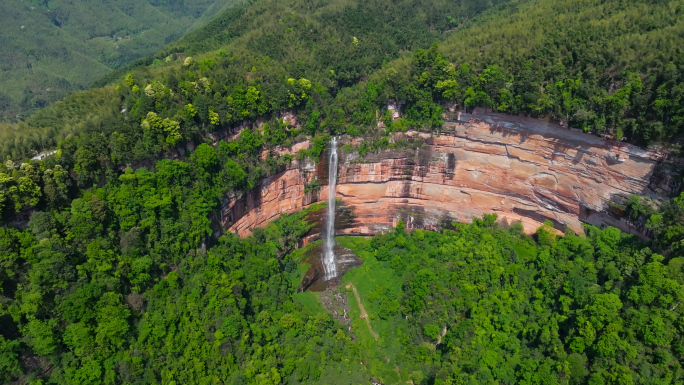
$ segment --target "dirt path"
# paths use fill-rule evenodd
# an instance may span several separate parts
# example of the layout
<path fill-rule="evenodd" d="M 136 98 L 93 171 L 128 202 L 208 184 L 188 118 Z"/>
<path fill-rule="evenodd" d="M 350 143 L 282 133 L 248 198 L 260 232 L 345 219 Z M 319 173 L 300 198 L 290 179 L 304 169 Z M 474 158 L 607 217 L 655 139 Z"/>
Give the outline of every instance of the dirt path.
<path fill-rule="evenodd" d="M 376 341 L 378 341 L 379 337 L 377 333 L 372 329 L 368 315 L 363 305 L 357 290 L 353 283 L 347 283 L 345 287 L 347 289 L 351 288 L 353 291 L 361 313 L 360 318 L 365 319 L 369 332 L 372 334 Z M 401 372 L 399 366 L 395 365 L 394 368 L 396 371 L 398 376 L 401 378 Z M 390 363 L 390 358 L 383 354 L 387 363 Z M 409 379 L 406 383 L 410 385 L 413 385 L 413 381 Z M 382 354 L 382 349 L 378 344 L 377 348 Z"/>
<path fill-rule="evenodd" d="M 442 340 L 442 338 L 446 335 L 447 331 L 447 327 L 445 325 L 442 331 L 438 337 L 437 343 L 434 345 L 436 346 L 441 344 Z"/>
<path fill-rule="evenodd" d="M 361 313 L 360 319 L 361 318 L 365 319 L 368 328 L 371 334 L 372 334 L 376 341 L 378 341 L 379 337 L 377 333 L 373 331 L 369 320 L 368 315 L 362 303 L 359 295 L 357 290 L 353 284 L 349 283 L 345 286 L 347 289 L 352 288 L 353 291 Z"/>

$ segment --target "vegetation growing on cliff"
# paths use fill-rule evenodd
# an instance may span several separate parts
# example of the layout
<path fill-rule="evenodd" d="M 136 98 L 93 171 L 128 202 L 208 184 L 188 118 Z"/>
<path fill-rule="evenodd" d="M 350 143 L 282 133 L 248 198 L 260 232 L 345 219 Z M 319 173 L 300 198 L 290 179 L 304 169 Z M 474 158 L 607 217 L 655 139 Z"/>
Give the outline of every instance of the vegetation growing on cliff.
<path fill-rule="evenodd" d="M 314 8 L 316 12 L 296 13 L 309 9 L 299 4 L 276 4 L 264 1 L 247 10 L 235 9 L 170 48 L 164 55 L 172 53 L 180 47 L 213 47 L 221 43 L 216 28 L 232 28 L 241 25 L 249 30 L 229 35 L 231 51 L 221 50 L 205 56 L 187 58 L 158 69 L 141 68 L 119 79 L 115 85 L 79 93 L 38 112 L 25 122 L 2 126 L 2 154 L 19 160 L 31 150 L 44 152 L 57 144 L 60 150 L 47 161 L 30 164 L 29 171 L 21 170 L 19 161 L 7 163 L 3 170 L 6 193 L 1 197 L 3 218 L 7 220 L 31 210 L 51 206 L 59 196 L 62 204 L 79 195 L 79 189 L 114 181 L 127 166 L 149 164 L 162 157 L 175 157 L 189 143 L 215 142 L 215 135 L 239 131 L 248 123 L 258 119 L 266 123 L 259 130 L 243 132 L 245 148 L 234 149 L 235 142 L 225 144 L 234 155 L 291 143 L 297 137 L 312 136 L 314 145 L 305 155 L 317 157 L 325 146 L 327 135 L 348 131 L 346 114 L 335 101 L 335 95 L 344 84 L 354 82 L 397 54 L 396 50 L 429 44 L 435 37 L 426 24 L 415 28 L 405 21 L 415 19 L 411 9 L 421 8 L 430 22 L 448 9 L 465 17 L 482 9 L 476 2 L 464 2 L 458 10 L 441 1 L 422 8 L 420 0 L 394 3 L 389 10 L 374 2 L 339 8 L 331 4 Z M 257 167 L 249 174 L 252 182 L 278 169 L 277 160 L 268 157 L 265 167 Z M 279 47 L 293 47 L 292 55 L 264 51 L 257 42 L 279 41 Z M 284 111 L 293 111 L 301 125 L 290 127 L 278 117 Z M 347 68 L 342 70 L 340 59 L 322 53 L 346 52 Z M 376 38 L 385 40 L 384 49 L 376 50 Z M 397 19 L 387 23 L 380 22 L 388 14 Z M 366 20 L 364 14 L 372 15 L 378 20 Z M 248 12 L 244 17 L 233 17 L 240 12 Z M 385 46 L 390 42 L 398 46 L 390 49 Z M 358 46 L 350 39 L 357 36 Z M 232 39 L 244 33 L 244 38 Z M 62 179 L 58 183 L 53 174 Z"/>
<path fill-rule="evenodd" d="M 77 94 L 37 114 L 20 124 L 0 126 L 0 136 L 4 139 L 0 148 L 0 155 L 18 158 L 52 147 L 69 135 L 95 131 L 109 136 L 113 131 L 138 131 L 138 126 L 149 110 L 172 117 L 188 104 L 197 104 L 196 125 L 202 128 L 209 123 L 209 109 L 218 114 L 218 120 L 208 126 L 209 130 L 227 128 L 234 123 L 285 110 L 294 110 L 307 125 L 305 131 L 342 131 L 346 120 L 344 112 L 334 100 L 338 91 L 362 80 L 384 63 L 398 57 L 401 52 L 422 47 L 426 48 L 440 37 L 439 33 L 453 24 L 446 17 L 466 19 L 486 8 L 480 1 L 463 1 L 458 6 L 446 1 L 407 0 L 399 2 L 310 2 L 262 0 L 248 6 L 232 8 L 207 25 L 168 47 L 155 57 L 142 61 L 131 67 L 133 80 L 127 80 L 124 72 L 109 78 L 109 83 L 126 84 L 118 97 L 108 88 Z M 178 52 L 190 57 L 165 64 L 165 58 Z M 138 104 L 138 114 L 130 117 L 120 112 L 125 109 L 132 112 L 129 102 Z M 153 93 L 144 91 L 149 86 L 172 92 L 154 97 Z M 106 94 L 105 101 L 98 97 L 102 92 Z M 181 144 L 192 137 L 184 135 Z M 198 131 L 190 126 L 187 131 Z"/>
<path fill-rule="evenodd" d="M 412 127 L 426 125 L 436 127 L 441 125 L 441 105 L 454 102 L 459 108 L 485 107 L 501 112 L 551 118 L 596 134 L 605 134 L 641 145 L 647 145 L 681 138 L 683 125 L 684 55 L 680 47 L 684 8 L 684 2 L 598 1 L 568 0 L 564 1 L 517 1 L 496 7 L 446 38 L 438 47 L 416 54 L 411 62 L 407 60 L 391 64 L 371 77 L 363 93 L 377 102 L 374 109 L 391 99 L 408 102 L 403 108 Z M 363 118 L 373 119 L 367 112 Z"/>
<path fill-rule="evenodd" d="M 677 32 L 683 27 L 681 2 L 624 2 L 523 0 L 501 4 L 474 18 L 484 8 L 480 2 L 464 2 L 456 9 L 444 2 L 410 0 L 388 4 L 377 2 L 304 4 L 262 0 L 243 8 L 233 8 L 206 26 L 131 69 L 137 91 L 127 95 L 125 88 L 117 101 L 110 88 L 74 96 L 17 125 L 0 126 L 0 154 L 17 158 L 52 147 L 67 136 L 95 130 L 107 134 L 131 124 L 135 129 L 145 116 L 120 114 L 132 97 L 141 98 L 142 115 L 160 106 L 169 119 L 200 94 L 204 94 L 196 124 L 222 130 L 240 121 L 289 109 L 296 113 L 308 132 L 347 132 L 357 136 L 386 116 L 384 108 L 389 100 L 407 101 L 403 109 L 407 119 L 396 124 L 398 128 L 439 126 L 443 103 L 456 104 L 459 108 L 488 107 L 502 112 L 549 116 L 597 134 L 607 134 L 643 145 L 676 140 L 681 131 L 682 56 Z M 148 86 L 167 88 L 173 92 L 168 101 L 148 100 L 142 96 Z M 194 57 L 169 63 L 151 63 L 181 51 Z M 259 91 L 251 108 L 242 105 L 250 87 Z M 439 50 L 414 51 L 442 40 Z M 218 124 L 210 126 L 209 109 L 218 114 Z M 125 72 L 108 81 L 123 85 Z M 232 107 L 226 102 L 228 95 L 236 101 Z M 208 86 L 198 84 L 206 77 Z M 186 134 L 179 143 L 192 138 Z"/>

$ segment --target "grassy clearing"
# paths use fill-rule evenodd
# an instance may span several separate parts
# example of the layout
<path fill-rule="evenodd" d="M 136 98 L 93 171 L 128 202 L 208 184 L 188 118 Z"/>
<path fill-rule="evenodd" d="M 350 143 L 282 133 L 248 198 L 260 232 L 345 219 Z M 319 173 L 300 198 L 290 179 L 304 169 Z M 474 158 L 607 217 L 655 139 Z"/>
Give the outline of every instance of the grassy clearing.
<path fill-rule="evenodd" d="M 361 311 L 351 288 L 347 289 L 353 323 L 354 332 L 357 336 L 361 351 L 365 352 L 366 365 L 374 376 L 378 377 L 386 384 L 404 383 L 408 379 L 405 373 L 401 375 L 401 368 L 396 364 L 401 354 L 401 342 L 407 328 L 406 321 L 398 315 L 384 320 L 381 316 L 383 311 L 378 300 L 381 296 L 394 296 L 393 288 L 401 287 L 401 280 L 394 274 L 393 270 L 384 266 L 376 259 L 374 255 L 366 250 L 370 244 L 370 239 L 355 237 L 338 237 L 337 241 L 341 246 L 353 249 L 364 262 L 362 266 L 348 271 L 343 280 L 347 283 L 352 283 L 357 289 L 360 298 L 367 313 L 371 326 L 380 338 L 377 342 L 368 329 L 365 320 L 361 318 Z"/>
<path fill-rule="evenodd" d="M 312 314 L 317 314 L 324 311 L 324 310 L 319 300 L 319 294 L 311 291 L 307 291 L 305 292 L 293 294 L 293 298 L 295 302 L 303 307 L 304 309 Z"/>

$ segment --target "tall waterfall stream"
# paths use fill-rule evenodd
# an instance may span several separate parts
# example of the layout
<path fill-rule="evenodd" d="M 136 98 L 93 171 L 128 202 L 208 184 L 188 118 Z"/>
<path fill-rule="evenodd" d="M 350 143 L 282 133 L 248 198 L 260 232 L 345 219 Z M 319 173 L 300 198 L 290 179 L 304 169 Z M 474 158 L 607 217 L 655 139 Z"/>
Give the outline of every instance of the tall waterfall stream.
<path fill-rule="evenodd" d="M 333 137 L 330 142 L 329 151 L 329 175 L 328 192 L 327 221 L 325 231 L 325 237 L 323 261 L 325 272 L 325 281 L 329 280 L 337 276 L 337 267 L 334 249 L 335 245 L 335 219 L 336 197 L 337 169 L 338 164 L 337 145 L 337 139 Z"/>

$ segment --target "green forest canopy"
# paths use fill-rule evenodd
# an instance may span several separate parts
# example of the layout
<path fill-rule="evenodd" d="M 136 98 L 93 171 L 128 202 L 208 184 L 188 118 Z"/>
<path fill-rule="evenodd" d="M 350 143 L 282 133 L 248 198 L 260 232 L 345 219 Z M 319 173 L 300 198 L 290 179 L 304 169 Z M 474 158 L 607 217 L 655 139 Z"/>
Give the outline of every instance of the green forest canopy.
<path fill-rule="evenodd" d="M 354 3 L 281 1 L 261 0 L 244 7 L 235 7 L 156 55 L 129 68 L 140 90 L 157 81 L 174 92 L 173 103 L 166 107 L 169 118 L 197 97 L 180 91 L 183 81 L 193 82 L 205 78 L 219 88 L 204 88 L 204 93 L 214 100 L 209 107 L 220 116 L 217 129 L 225 130 L 242 121 L 288 109 L 325 131 L 344 130 L 351 126 L 355 135 L 374 125 L 389 99 L 405 100 L 406 119 L 396 127 L 440 127 L 442 104 L 455 104 L 462 108 L 487 107 L 503 112 L 547 116 L 597 134 L 605 134 L 644 146 L 659 143 L 677 146 L 682 126 L 682 48 L 679 42 L 683 24 L 681 0 L 644 2 L 640 1 L 521 0 L 505 2 L 482 12 L 483 2 L 461 2 L 458 9 L 445 2 L 410 0 L 388 3 L 376 1 Z M 123 94 L 118 101 L 109 87 L 78 93 L 18 124 L 0 125 L 0 154 L 18 159 L 52 147 L 69 135 L 92 131 L 110 134 L 115 126 L 120 133 L 124 124 L 134 126 L 142 121 L 142 115 L 130 122 L 122 112 L 131 96 Z M 225 97 L 250 88 L 263 88 L 260 98 L 280 99 L 266 110 L 241 109 L 239 116 L 221 106 Z M 287 79 L 308 79 L 314 92 L 302 95 L 302 100 L 286 100 Z M 414 51 L 440 41 L 440 58 L 430 54 L 416 62 Z M 163 64 L 168 55 L 181 52 L 193 59 L 189 66 L 184 66 L 187 57 Z M 125 74 L 120 72 L 103 83 L 121 84 Z M 181 131 L 192 132 L 194 128 L 181 126 Z M 198 115 L 208 121 L 208 113 Z"/>
<path fill-rule="evenodd" d="M 0 209 L 4 226 L 0 233 L 0 382 L 21 377 L 36 384 L 229 383 L 367 383 L 372 376 L 386 383 L 443 384 L 478 383 L 570 384 L 677 383 L 682 381 L 682 335 L 684 195 L 655 208 L 635 196 L 628 201 L 624 212 L 645 224 L 654 242 L 644 243 L 615 229 L 586 228 L 586 236 L 568 232 L 560 238 L 545 225 L 533 238 L 523 236 L 518 225 L 502 230 L 491 216 L 435 232 L 406 232 L 402 227 L 369 240 L 344 240 L 365 262 L 345 278 L 356 285 L 380 337 L 377 343 L 360 322 L 351 333 L 319 306 L 313 294 L 295 294 L 303 254 L 294 249 L 309 228 L 308 212 L 287 216 L 243 241 L 229 234 L 214 240 L 212 220 L 224 197 L 248 192 L 263 178 L 285 169 L 293 156 L 261 156 L 264 151 L 310 137 L 313 147 L 295 156 L 318 158 L 332 134 L 366 138 L 364 152 L 389 146 L 388 134 L 404 129 L 440 130 L 444 104 L 547 116 L 584 128 L 587 132 L 623 136 L 638 144 L 675 143 L 681 134 L 683 85 L 680 40 L 682 2 L 519 0 L 483 9 L 482 2 L 461 1 L 459 9 L 440 1 L 280 2 L 263 0 L 233 9 L 165 49 L 157 59 L 184 52 L 167 63 L 139 63 L 104 87 L 77 93 L 19 123 L 0 127 L 2 155 L 11 158 L 0 165 Z M 220 131 L 236 132 L 239 125 L 259 118 L 264 126 L 243 129 L 234 139 L 210 144 Z M 383 111 L 388 100 L 405 100 L 402 119 L 392 120 Z M 291 130 L 276 116 L 285 110 L 294 112 L 302 126 Z M 29 153 L 57 147 L 56 154 L 40 161 L 22 161 Z M 540 39 L 525 35 L 526 30 L 544 31 Z M 25 230 L 10 224 L 27 220 Z"/>
<path fill-rule="evenodd" d="M 3 22 L 0 26 L 0 55 L 2 59 L 0 66 L 0 121 L 15 121 L 24 118 L 37 109 L 62 99 L 71 92 L 90 87 L 91 83 L 112 70 L 128 64 L 136 59 L 154 54 L 169 43 L 183 36 L 186 32 L 203 24 L 235 2 L 231 0 L 124 0 L 120 1 L 86 0 L 67 1 L 63 0 L 3 0 L 0 4 L 0 12 L 3 16 Z"/>
<path fill-rule="evenodd" d="M 164 84 L 187 75 L 187 68 L 196 74 L 185 80 L 193 82 L 202 78 L 217 82 L 220 89 L 210 90 L 212 99 L 218 92 L 225 97 L 239 84 L 240 89 L 264 87 L 261 97 L 281 98 L 265 88 L 274 85 L 282 95 L 287 78 L 306 78 L 320 87 L 315 100 L 330 105 L 338 88 L 355 84 L 386 62 L 397 58 L 401 52 L 418 48 L 427 48 L 440 37 L 440 32 L 454 25 L 456 21 L 470 17 L 485 8 L 481 1 L 462 1 L 458 6 L 446 1 L 407 0 L 396 2 L 373 1 L 355 2 L 327 1 L 314 2 L 262 0 L 245 7 L 237 6 L 228 10 L 206 25 L 166 48 L 156 56 L 141 61 L 129 68 L 141 90 L 155 80 Z M 16 159 L 51 148 L 68 135 L 91 131 L 110 133 L 112 127 L 121 125 L 123 105 L 107 86 L 79 93 L 38 112 L 23 123 L 0 125 L 0 135 L 4 140 L 0 155 Z M 247 113 L 219 121 L 223 129 L 238 119 L 250 119 L 266 112 L 243 110 Z M 180 108 L 178 97 L 195 99 L 195 95 L 180 95 L 179 84 L 171 84 L 174 95 L 172 109 Z M 307 105 L 295 100 L 274 106 L 269 112 L 293 108 L 290 104 Z M 126 72 L 115 72 L 105 83 L 118 83 L 124 79 Z M 188 56 L 196 63 L 188 68 L 183 65 Z M 198 67 L 213 74 L 206 76 L 197 71 Z M 302 97 L 304 101 L 312 98 L 310 94 Z M 137 126 L 141 121 L 127 123 Z M 359 44 L 353 44 L 355 36 Z"/>
<path fill-rule="evenodd" d="M 213 193 L 206 170 L 221 158 L 206 147 L 189 162 L 160 161 L 155 171 L 128 171 L 117 181 L 87 193 L 63 210 L 34 213 L 27 230 L 0 229 L 2 294 L 0 346 L 0 380 L 7 381 L 25 371 L 39 384 L 166 384 L 191 383 L 272 384 L 362 384 L 378 377 L 383 383 L 450 384 L 496 382 L 506 384 L 584 384 L 676 383 L 682 380 L 684 280 L 681 223 L 684 213 L 684 195 L 658 214 L 667 219 L 653 228 L 665 258 L 634 237 L 613 229 L 586 228 L 587 235 L 557 235 L 550 224 L 540 228 L 533 239 L 524 235 L 518 223 L 507 229 L 498 228 L 495 214 L 439 232 L 404 231 L 401 221 L 395 231 L 367 239 L 341 240 L 360 255 L 365 264 L 346 276 L 359 290 L 379 339 L 374 341 L 362 320 L 354 323 L 353 336 L 318 305 L 313 293 L 296 294 L 302 253 L 292 251 L 311 226 L 305 212 L 283 217 L 244 241 L 228 233 L 205 252 L 201 234 L 206 229 L 206 197 Z M 50 370 L 22 368 L 22 351 L 38 355 Z"/>
<path fill-rule="evenodd" d="M 672 255 L 667 258 L 655 253 L 645 245 L 613 228 L 601 229 L 587 226 L 585 236 L 568 233 L 558 238 L 549 224 L 540 228 L 533 239 L 522 235 L 522 226 L 517 224 L 507 231 L 497 227 L 493 213 L 468 224 L 457 224 L 455 230 L 404 232 L 400 223 L 396 231 L 373 238 L 370 242 L 357 239 L 348 244 L 364 258 L 364 265 L 348 273 L 346 278 L 358 288 L 374 329 L 381 336 L 377 342 L 363 334 L 363 324 L 356 326 L 365 362 L 373 363 L 368 368 L 385 383 L 456 384 L 630 384 L 677 383 L 682 380 L 682 311 L 679 307 L 684 291 L 684 259 Z"/>

